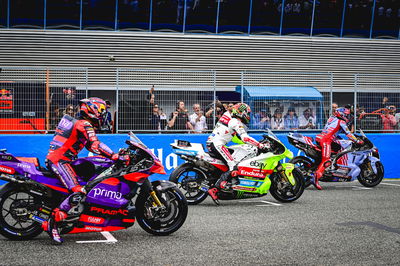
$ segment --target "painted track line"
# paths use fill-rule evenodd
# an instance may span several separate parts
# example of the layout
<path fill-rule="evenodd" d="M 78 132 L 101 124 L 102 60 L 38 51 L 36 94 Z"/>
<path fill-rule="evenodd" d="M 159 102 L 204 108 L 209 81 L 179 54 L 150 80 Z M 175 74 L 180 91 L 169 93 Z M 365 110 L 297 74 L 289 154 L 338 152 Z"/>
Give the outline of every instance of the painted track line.
<path fill-rule="evenodd" d="M 381 182 L 380 184 L 393 186 L 397 186 L 400 187 L 400 184 L 393 184 L 385 183 Z"/>
<path fill-rule="evenodd" d="M 372 188 L 357 186 L 352 186 L 352 189 L 355 190 L 368 190 L 372 189 Z"/>
<path fill-rule="evenodd" d="M 76 241 L 76 243 L 106 243 L 110 244 L 115 243 L 118 241 L 110 232 L 106 231 L 102 232 L 99 232 L 107 239 L 105 240 L 96 240 L 80 241 Z"/>
<path fill-rule="evenodd" d="M 260 202 L 265 203 L 267 204 L 257 205 L 255 206 L 270 206 L 270 205 L 275 206 L 282 206 L 282 204 L 280 204 L 276 203 L 263 200 L 264 201 L 260 201 Z M 267 205 L 268 203 L 269 205 Z"/>

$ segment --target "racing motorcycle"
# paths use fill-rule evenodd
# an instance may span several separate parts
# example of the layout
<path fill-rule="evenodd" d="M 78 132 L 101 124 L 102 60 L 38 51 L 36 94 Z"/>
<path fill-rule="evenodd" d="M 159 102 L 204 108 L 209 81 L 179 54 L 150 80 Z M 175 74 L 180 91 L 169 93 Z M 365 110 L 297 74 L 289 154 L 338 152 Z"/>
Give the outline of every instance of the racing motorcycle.
<path fill-rule="evenodd" d="M 96 156 L 76 159 L 72 164 L 78 176 L 78 181 L 87 190 L 87 195 L 68 212 L 68 218 L 60 224 L 60 234 L 89 232 L 114 231 L 128 228 L 132 226 L 136 220 L 143 229 L 149 233 L 156 235 L 168 235 L 178 230 L 183 224 L 187 216 L 188 206 L 184 196 L 174 183 L 167 181 L 158 181 L 150 182 L 148 178 L 153 173 L 165 174 L 164 168 L 160 161 L 133 133 L 129 133 L 130 138 L 126 142 L 128 148 L 120 149 L 119 154 L 130 156 L 130 163 L 119 161 L 114 161 L 101 156 Z M 69 194 L 67 190 L 53 173 L 41 167 L 37 158 L 23 158 L 14 156 L 1 149 L 0 156 L 0 179 L 9 182 L 0 189 L 0 233 L 7 238 L 17 240 L 25 240 L 34 238 L 42 232 L 41 224 L 48 219 L 53 209 L 57 207 Z"/>
<path fill-rule="evenodd" d="M 288 150 L 269 129 L 268 134 L 263 135 L 262 143 L 269 143 L 270 148 L 262 150 L 252 145 L 241 143 L 243 144 L 233 145 L 228 148 L 237 164 L 238 175 L 236 181 L 229 190 L 222 190 L 217 193 L 219 200 L 228 200 L 260 197 L 266 195 L 269 191 L 274 198 L 282 202 L 291 202 L 297 200 L 302 194 L 304 190 L 304 178 L 299 170 L 294 168 L 294 165 L 290 163 L 280 163 L 285 158 L 293 158 L 292 152 Z M 178 187 L 184 192 L 189 204 L 198 204 L 205 200 L 208 195 L 209 188 L 213 187 L 222 174 L 228 170 L 228 166 L 214 154 L 209 152 L 205 152 L 202 144 L 198 143 L 193 143 L 183 140 L 175 140 L 174 143 L 170 144 L 176 154 L 186 161 L 171 173 L 169 180 L 178 184 Z"/>
<path fill-rule="evenodd" d="M 384 176 L 384 167 L 380 160 L 379 150 L 374 145 L 366 136 L 362 130 L 359 134 L 354 135 L 365 142 L 362 145 L 355 143 L 350 140 L 340 139 L 336 142 L 332 142 L 331 163 L 326 169 L 319 181 L 332 182 L 347 182 L 357 180 L 363 185 L 367 187 L 373 187 L 379 184 L 382 180 Z M 289 133 L 287 137 L 290 144 L 303 151 L 306 156 L 295 156 L 290 162 L 296 165 L 302 172 L 305 177 L 305 187 L 309 186 L 312 182 L 315 173 L 321 161 L 322 156 L 321 152 L 321 148 L 319 144 L 313 142 L 313 138 L 297 133 Z"/>

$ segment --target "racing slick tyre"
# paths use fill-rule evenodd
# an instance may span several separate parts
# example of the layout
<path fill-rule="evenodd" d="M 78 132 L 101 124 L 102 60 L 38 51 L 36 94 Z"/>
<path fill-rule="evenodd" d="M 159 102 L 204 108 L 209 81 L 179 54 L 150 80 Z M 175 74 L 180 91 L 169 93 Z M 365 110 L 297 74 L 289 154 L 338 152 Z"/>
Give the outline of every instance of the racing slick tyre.
<path fill-rule="evenodd" d="M 144 192 L 139 194 L 135 204 L 136 208 L 136 218 L 139 225 L 147 232 L 154 235 L 163 236 L 168 235 L 178 230 L 184 223 L 186 219 L 188 211 L 188 205 L 185 197 L 179 189 L 175 188 L 169 188 L 158 195 L 160 201 L 164 204 L 165 208 L 158 208 L 150 194 Z"/>
<path fill-rule="evenodd" d="M 36 195 L 26 190 L 9 183 L 0 190 L 0 234 L 9 239 L 16 240 L 29 240 L 39 235 L 43 230 L 40 223 L 34 221 L 29 218 L 29 214 L 37 208 L 40 208 L 41 204 L 40 198 Z"/>
<path fill-rule="evenodd" d="M 310 168 L 312 167 L 313 163 L 309 158 L 302 156 L 297 156 L 290 160 L 289 163 L 291 163 L 295 165 L 295 167 L 299 169 L 304 177 L 304 184 L 305 188 L 309 187 L 312 183 L 312 176 L 310 176 Z"/>
<path fill-rule="evenodd" d="M 275 172 L 272 178 L 272 182 L 270 190 L 271 195 L 277 200 L 281 202 L 291 202 L 297 200 L 303 193 L 305 188 L 304 185 L 304 178 L 300 170 L 295 168 L 292 173 L 296 183 L 294 186 L 289 182 L 285 180 L 276 173 Z"/>
<path fill-rule="evenodd" d="M 185 163 L 180 166 L 173 171 L 170 176 L 169 181 L 176 183 L 178 187 L 184 194 L 186 198 L 189 205 L 196 205 L 202 202 L 206 199 L 208 195 L 207 191 L 201 190 L 202 184 L 206 179 L 205 173 L 199 169 L 189 163 Z"/>
<path fill-rule="evenodd" d="M 384 169 L 383 164 L 379 161 L 377 162 L 376 163 L 377 173 L 375 174 L 371 168 L 367 163 L 362 163 L 364 164 L 360 165 L 361 170 L 360 174 L 357 178 L 360 183 L 366 187 L 373 187 L 378 185 L 382 180 L 384 176 Z"/>

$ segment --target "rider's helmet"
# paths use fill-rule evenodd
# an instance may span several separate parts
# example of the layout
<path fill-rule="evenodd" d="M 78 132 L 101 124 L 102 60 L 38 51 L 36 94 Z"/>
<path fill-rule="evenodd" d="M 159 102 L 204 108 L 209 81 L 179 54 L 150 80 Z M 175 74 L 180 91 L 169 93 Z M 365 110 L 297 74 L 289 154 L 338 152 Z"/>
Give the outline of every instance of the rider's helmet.
<path fill-rule="evenodd" d="M 90 121 L 94 127 L 100 128 L 103 124 L 105 120 L 105 118 L 107 114 L 107 106 L 105 101 L 99 98 L 95 97 L 90 97 L 92 98 L 84 99 L 80 100 L 80 116 L 85 119 Z"/>
<path fill-rule="evenodd" d="M 250 121 L 251 108 L 246 104 L 244 103 L 238 103 L 233 106 L 231 111 L 232 117 L 236 117 L 240 119 L 244 124 L 248 124 Z"/>
<path fill-rule="evenodd" d="M 340 107 L 338 108 L 334 111 L 333 115 L 340 119 L 345 121 L 347 123 L 349 119 L 350 114 L 350 110 L 348 108 Z"/>

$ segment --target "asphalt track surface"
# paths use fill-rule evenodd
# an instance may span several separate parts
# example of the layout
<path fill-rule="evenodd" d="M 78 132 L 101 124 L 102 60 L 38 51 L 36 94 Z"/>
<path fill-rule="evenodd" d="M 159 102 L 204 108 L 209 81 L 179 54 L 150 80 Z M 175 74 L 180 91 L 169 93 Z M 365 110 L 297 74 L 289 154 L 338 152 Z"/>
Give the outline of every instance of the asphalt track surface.
<path fill-rule="evenodd" d="M 400 265 L 400 181 L 391 181 L 385 180 L 378 186 L 368 190 L 357 182 L 347 183 L 322 183 L 324 190 L 319 192 L 313 188 L 308 188 L 300 199 L 294 203 L 282 204 L 273 199 L 270 195 L 260 198 L 247 200 L 223 201 L 218 208 L 209 198 L 198 206 L 190 206 L 187 220 L 181 229 L 166 238 L 149 235 L 136 224 L 128 230 L 113 232 L 109 235 L 96 233 L 65 236 L 65 243 L 60 246 L 53 246 L 44 232 L 33 241 L 9 241 L 0 235 L 0 265 L 7 265 L 125 265 Z M 78 242 L 99 240 L 103 242 Z M 105 242 L 107 236 L 111 241 Z"/>

